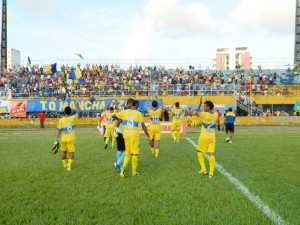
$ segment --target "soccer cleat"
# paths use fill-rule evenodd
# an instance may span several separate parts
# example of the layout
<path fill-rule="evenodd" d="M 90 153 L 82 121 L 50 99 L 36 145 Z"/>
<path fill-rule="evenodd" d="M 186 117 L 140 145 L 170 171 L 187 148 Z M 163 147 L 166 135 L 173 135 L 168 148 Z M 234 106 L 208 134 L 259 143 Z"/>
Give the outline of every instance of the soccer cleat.
<path fill-rule="evenodd" d="M 201 175 L 207 175 L 207 171 L 205 170 L 200 170 L 198 173 Z"/>
<path fill-rule="evenodd" d="M 230 139 L 229 143 L 232 144 L 233 143 Z"/>
<path fill-rule="evenodd" d="M 132 173 L 132 177 L 139 176 L 139 173 L 137 172 L 133 174 Z"/>
<path fill-rule="evenodd" d="M 209 178 L 212 179 L 213 178 L 213 174 L 209 174 Z"/>
<path fill-rule="evenodd" d="M 176 138 L 174 138 L 174 143 L 176 143 Z"/>
<path fill-rule="evenodd" d="M 108 146 L 108 144 L 105 144 L 104 149 L 106 150 Z"/>
<path fill-rule="evenodd" d="M 229 142 L 229 140 L 231 139 L 227 138 L 226 137 L 225 142 Z"/>
<path fill-rule="evenodd" d="M 115 161 L 113 164 L 116 169 L 117 169 L 117 163 Z"/>
<path fill-rule="evenodd" d="M 120 175 L 119 173 L 120 177 L 120 178 L 124 178 L 124 171 L 123 167 L 120 171 Z"/>
<path fill-rule="evenodd" d="M 67 171 L 71 171 L 71 165 L 69 163 L 67 166 Z"/>

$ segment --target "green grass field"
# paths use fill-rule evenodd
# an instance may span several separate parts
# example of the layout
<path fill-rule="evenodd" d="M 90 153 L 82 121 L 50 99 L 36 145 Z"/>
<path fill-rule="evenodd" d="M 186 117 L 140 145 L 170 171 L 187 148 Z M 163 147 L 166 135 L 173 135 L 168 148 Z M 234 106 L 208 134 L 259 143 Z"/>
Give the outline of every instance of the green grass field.
<path fill-rule="evenodd" d="M 199 133 L 191 133 L 182 137 L 180 144 L 174 144 L 169 134 L 162 137 L 160 158 L 152 157 L 144 136 L 141 137 L 141 154 L 139 158 L 139 177 L 129 177 L 130 170 L 125 178 L 120 180 L 113 166 L 116 155 L 116 149 L 103 150 L 103 137 L 97 136 L 94 128 L 81 127 L 77 129 L 77 141 L 75 159 L 71 172 L 68 172 L 62 167 L 59 154 L 53 156 L 50 150 L 55 137 L 55 128 L 41 130 L 34 128 L 0 129 L 0 136 L 0 224 L 100 224 L 238 224 L 275 224 L 269 218 L 223 175 L 216 171 L 213 179 L 197 174 L 199 167 L 194 147 L 185 137 L 189 137 L 196 143 Z M 234 176 L 284 220 L 287 224 L 300 224 L 300 181 L 299 170 L 300 148 L 299 129 L 287 127 L 251 127 L 238 129 L 233 144 L 225 143 L 223 131 L 217 134 L 216 160 L 226 171 Z"/>

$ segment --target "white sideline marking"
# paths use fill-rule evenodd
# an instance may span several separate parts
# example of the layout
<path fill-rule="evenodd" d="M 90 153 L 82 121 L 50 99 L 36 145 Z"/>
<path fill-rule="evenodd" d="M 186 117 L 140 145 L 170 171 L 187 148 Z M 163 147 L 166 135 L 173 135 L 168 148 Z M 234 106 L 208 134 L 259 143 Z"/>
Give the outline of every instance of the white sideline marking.
<path fill-rule="evenodd" d="M 219 172 L 223 175 L 228 178 L 229 181 L 247 197 L 254 205 L 258 208 L 270 219 L 276 224 L 281 225 L 287 225 L 288 223 L 282 219 L 280 215 L 279 215 L 275 212 L 257 196 L 250 192 L 251 191 L 236 178 L 225 170 L 220 164 L 216 163 L 216 167 Z M 186 137 L 187 140 L 195 147 L 197 146 L 194 141 L 193 142 L 190 138 Z M 207 155 L 204 156 L 208 159 Z"/>

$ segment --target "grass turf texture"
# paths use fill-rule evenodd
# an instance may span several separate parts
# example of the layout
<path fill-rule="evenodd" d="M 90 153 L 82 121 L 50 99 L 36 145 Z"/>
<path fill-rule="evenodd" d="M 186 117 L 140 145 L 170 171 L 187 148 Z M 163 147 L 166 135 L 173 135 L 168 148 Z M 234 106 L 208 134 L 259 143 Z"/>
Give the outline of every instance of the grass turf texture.
<path fill-rule="evenodd" d="M 145 138 L 141 138 L 141 154 L 139 158 L 139 177 L 130 177 L 130 167 L 125 179 L 121 180 L 113 167 L 117 150 L 109 148 L 104 152 L 104 144 L 102 136 L 97 136 L 94 128 L 83 128 L 77 129 L 77 140 L 75 158 L 71 172 L 67 172 L 62 166 L 59 153 L 53 156 L 50 150 L 55 138 L 55 130 L 51 128 L 44 130 L 34 129 L 4 129 L 0 131 L 0 184 L 0 224 L 188 224 L 273 224 L 270 220 L 223 176 L 216 171 L 213 179 L 197 174 L 199 167 L 194 148 L 183 136 L 180 144 L 174 144 L 169 134 L 163 136 L 159 158 L 154 158 L 151 154 Z M 217 136 L 216 161 L 248 187 L 251 192 L 258 196 L 286 221 L 291 224 L 297 224 L 300 220 L 299 212 L 300 200 L 299 158 L 300 158 L 298 131 L 287 128 L 274 130 L 257 128 L 249 130 L 245 129 L 238 131 L 234 138 L 234 144 L 224 143 L 224 132 L 219 132 Z M 199 133 L 192 133 L 187 136 L 197 143 Z"/>

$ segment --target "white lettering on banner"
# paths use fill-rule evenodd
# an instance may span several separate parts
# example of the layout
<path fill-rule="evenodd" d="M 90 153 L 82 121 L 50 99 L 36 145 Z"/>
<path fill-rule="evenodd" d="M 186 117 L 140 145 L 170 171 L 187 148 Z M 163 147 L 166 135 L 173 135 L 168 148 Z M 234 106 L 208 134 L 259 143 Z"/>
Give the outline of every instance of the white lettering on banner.
<path fill-rule="evenodd" d="M 171 124 L 173 123 L 169 122 L 161 122 L 161 133 L 171 133 Z M 187 123 L 183 122 L 181 124 L 181 131 L 180 129 L 181 134 L 186 134 L 186 124 Z M 149 132 L 150 123 L 145 123 L 146 126 Z M 140 125 L 139 128 L 139 133 L 144 133 Z"/>

